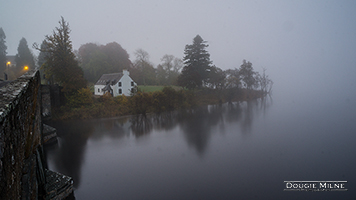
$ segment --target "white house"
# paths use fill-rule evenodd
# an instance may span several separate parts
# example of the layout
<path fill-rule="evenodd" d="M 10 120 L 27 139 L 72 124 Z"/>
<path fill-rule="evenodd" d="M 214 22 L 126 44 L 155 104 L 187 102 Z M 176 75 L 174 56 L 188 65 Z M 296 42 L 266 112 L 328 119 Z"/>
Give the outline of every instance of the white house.
<path fill-rule="evenodd" d="M 134 88 L 134 87 L 138 85 L 133 81 L 129 75 L 129 71 L 125 70 L 121 73 L 103 74 L 99 80 L 97 82 L 94 87 L 95 92 L 93 93 L 96 95 L 104 95 L 107 91 L 111 93 L 114 97 L 121 95 L 130 96 L 131 93 Z"/>

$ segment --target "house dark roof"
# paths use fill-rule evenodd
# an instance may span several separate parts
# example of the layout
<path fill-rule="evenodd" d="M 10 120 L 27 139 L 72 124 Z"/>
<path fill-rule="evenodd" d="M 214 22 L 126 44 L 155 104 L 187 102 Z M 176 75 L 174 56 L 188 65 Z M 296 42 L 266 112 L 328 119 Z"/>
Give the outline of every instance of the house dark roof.
<path fill-rule="evenodd" d="M 114 73 L 110 74 L 103 74 L 100 78 L 96 83 L 95 85 L 107 85 L 108 81 L 110 85 L 114 85 L 115 84 L 120 80 L 123 75 L 123 73 Z"/>
<path fill-rule="evenodd" d="M 113 90 L 110 85 L 106 85 L 102 90 L 105 92 L 106 91 L 110 92 L 112 95 Z"/>

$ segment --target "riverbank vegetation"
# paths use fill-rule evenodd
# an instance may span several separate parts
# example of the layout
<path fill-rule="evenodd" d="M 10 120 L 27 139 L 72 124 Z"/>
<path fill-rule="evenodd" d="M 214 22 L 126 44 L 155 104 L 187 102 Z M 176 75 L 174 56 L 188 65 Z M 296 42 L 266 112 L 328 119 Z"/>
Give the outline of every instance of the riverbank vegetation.
<path fill-rule="evenodd" d="M 140 90 L 131 96 L 121 96 L 113 97 L 108 93 L 102 96 L 98 97 L 93 96 L 89 88 L 81 88 L 76 95 L 73 95 L 67 98 L 67 103 L 63 106 L 55 110 L 53 117 L 54 120 L 79 119 L 104 118 L 128 115 L 145 115 L 150 113 L 159 114 L 176 110 L 185 110 L 195 108 L 199 106 L 225 103 L 230 102 L 246 101 L 263 97 L 266 94 L 259 90 L 236 89 L 230 89 L 218 90 L 206 88 L 191 90 L 177 89 L 169 86 L 153 92 L 142 92 Z"/>
<path fill-rule="evenodd" d="M 167 111 L 171 111 L 181 109 L 188 109 L 197 106 L 193 91 L 181 90 L 177 90 L 171 87 L 165 87 L 161 90 L 152 92 L 143 92 L 139 90 L 133 96 L 125 96 L 125 95 L 113 97 L 108 93 L 100 97 L 94 97 L 90 89 L 86 88 L 80 89 L 76 95 L 73 95 L 67 98 L 67 103 L 63 106 L 56 109 L 53 119 L 58 119 L 62 120 L 67 119 L 85 119 L 94 118 L 113 117 L 127 115 L 137 115 L 135 114 L 145 115 L 149 113 L 156 113 L 158 114 Z"/>

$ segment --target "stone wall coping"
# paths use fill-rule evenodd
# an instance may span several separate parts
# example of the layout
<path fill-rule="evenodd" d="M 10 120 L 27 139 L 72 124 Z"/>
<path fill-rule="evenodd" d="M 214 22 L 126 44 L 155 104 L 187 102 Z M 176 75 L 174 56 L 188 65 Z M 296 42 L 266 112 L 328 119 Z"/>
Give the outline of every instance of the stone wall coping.
<path fill-rule="evenodd" d="M 39 72 L 38 70 L 30 70 L 23 75 L 17 79 L 0 88 L 0 123 L 1 123 L 11 110 L 18 105 L 20 97 L 26 92 L 30 82 Z"/>

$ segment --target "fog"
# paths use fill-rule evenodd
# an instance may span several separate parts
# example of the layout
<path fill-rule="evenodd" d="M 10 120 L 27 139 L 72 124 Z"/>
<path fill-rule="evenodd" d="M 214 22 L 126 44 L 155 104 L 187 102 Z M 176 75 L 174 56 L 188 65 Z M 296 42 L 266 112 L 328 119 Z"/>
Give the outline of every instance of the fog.
<path fill-rule="evenodd" d="M 262 67 L 267 69 L 267 73 L 274 82 L 274 92 L 282 92 L 286 95 L 292 95 L 296 97 L 313 95 L 313 97 L 340 99 L 344 101 L 355 100 L 354 89 L 356 85 L 356 26 L 355 1 L 230 1 L 188 1 L 160 0 L 142 1 L 78 0 L 74 1 L 64 0 L 57 0 L 47 1 L 43 0 L 27 1 L 14 0 L 10 1 L 0 0 L 0 24 L 6 35 L 6 42 L 8 55 L 16 55 L 20 38 L 25 37 L 30 47 L 35 42 L 40 44 L 46 35 L 51 34 L 53 30 L 57 26 L 61 16 L 69 23 L 71 30 L 71 38 L 74 49 L 78 49 L 80 45 L 91 42 L 104 44 L 115 41 L 128 51 L 133 61 L 133 52 L 140 47 L 150 54 L 150 60 L 156 67 L 164 54 L 171 54 L 182 59 L 185 45 L 192 43 L 192 39 L 198 34 L 209 43 L 208 50 L 214 65 L 223 69 L 238 68 L 241 64 L 243 59 L 250 61 L 256 71 L 262 71 Z"/>
<path fill-rule="evenodd" d="M 99 198 L 108 199 L 120 194 L 125 199 L 144 198 L 148 196 L 166 199 L 173 196 L 179 199 L 204 199 L 222 197 L 247 197 L 241 199 L 260 199 L 258 195 L 283 199 L 314 199 L 322 197 L 339 197 L 355 195 L 355 165 L 356 77 L 356 0 L 263 0 L 259 1 L 243 0 L 148 0 L 30 0 L 0 0 L 0 26 L 5 32 L 8 55 L 15 55 L 21 38 L 26 38 L 29 48 L 34 43 L 41 44 L 46 35 L 51 35 L 62 16 L 69 24 L 71 31 L 70 35 L 74 50 L 87 43 L 107 44 L 115 41 L 127 50 L 133 62 L 135 50 L 141 48 L 149 53 L 151 62 L 156 67 L 166 53 L 182 59 L 185 47 L 198 33 L 209 45 L 208 50 L 214 65 L 222 69 L 240 68 L 243 58 L 252 63 L 254 70 L 261 73 L 263 67 L 274 83 L 271 97 L 236 105 L 236 107 L 215 107 L 215 112 L 194 113 L 190 116 L 172 117 L 155 124 L 158 128 L 147 128 L 146 133 L 137 134 L 133 121 L 121 121 L 117 119 L 98 120 L 94 122 L 78 123 L 54 126 L 58 131 L 60 145 L 47 155 L 50 168 L 73 177 L 75 182 L 75 194 L 78 199 Z M 283 192 L 283 180 L 336 181 L 349 181 L 348 192 L 314 193 L 294 193 Z M 39 51 L 32 49 L 37 56 Z"/>

